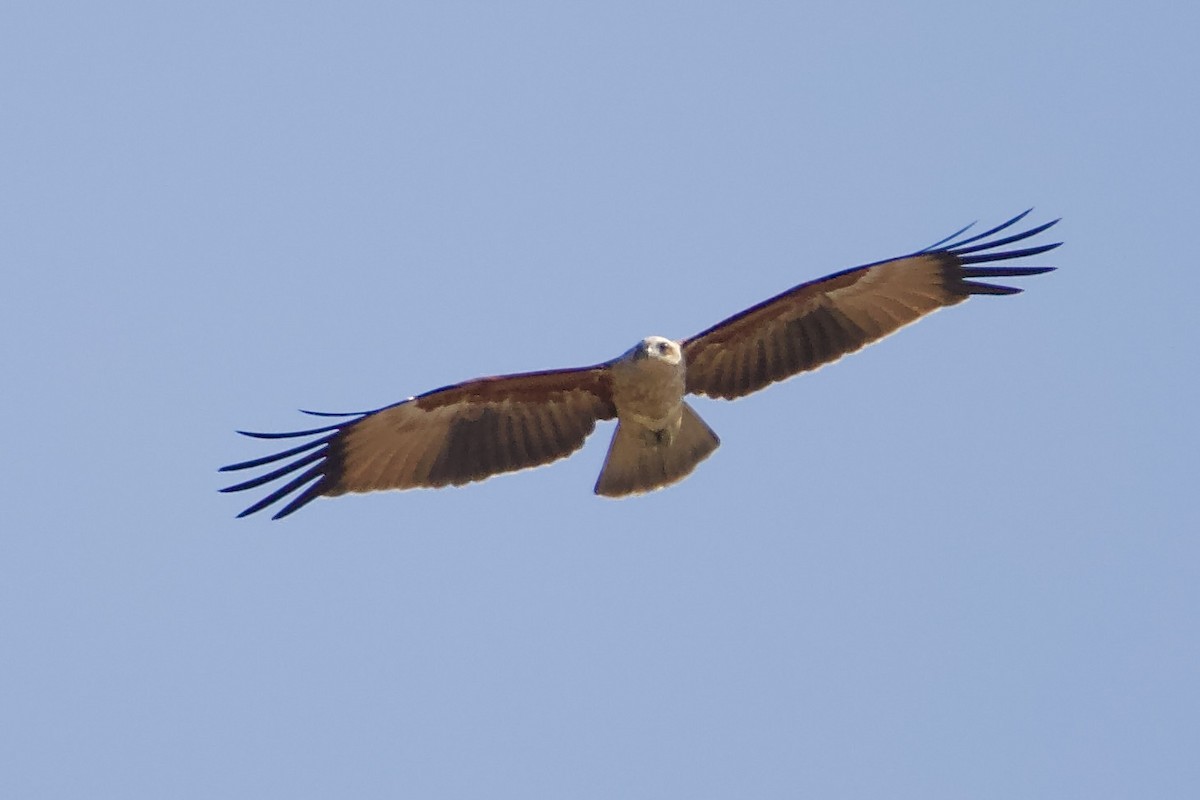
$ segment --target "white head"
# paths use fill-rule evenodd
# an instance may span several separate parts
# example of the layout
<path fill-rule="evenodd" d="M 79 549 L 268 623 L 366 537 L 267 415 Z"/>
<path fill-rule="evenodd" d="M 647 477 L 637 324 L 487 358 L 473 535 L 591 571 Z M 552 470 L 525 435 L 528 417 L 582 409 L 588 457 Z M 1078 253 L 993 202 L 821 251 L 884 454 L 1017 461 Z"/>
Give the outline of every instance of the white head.
<path fill-rule="evenodd" d="M 647 359 L 664 362 L 671 365 L 679 365 L 682 360 L 682 354 L 679 344 L 672 340 L 661 336 L 650 336 L 643 339 L 629 353 L 635 361 Z"/>

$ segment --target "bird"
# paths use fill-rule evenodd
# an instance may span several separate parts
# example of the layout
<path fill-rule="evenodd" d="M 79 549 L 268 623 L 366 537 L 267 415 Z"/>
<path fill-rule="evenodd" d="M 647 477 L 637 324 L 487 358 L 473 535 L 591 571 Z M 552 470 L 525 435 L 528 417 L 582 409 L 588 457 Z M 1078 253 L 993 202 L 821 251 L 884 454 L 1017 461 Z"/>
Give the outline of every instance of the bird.
<path fill-rule="evenodd" d="M 660 489 L 682 480 L 719 447 L 719 438 L 684 398 L 689 394 L 732 400 L 840 359 L 936 311 L 978 295 L 1011 296 L 1022 289 L 987 281 L 1036 275 L 1052 271 L 1052 266 L 993 265 L 1039 255 L 1061 246 L 1061 242 L 1010 248 L 1047 230 L 1059 219 L 1006 234 L 1030 213 L 1032 208 L 985 232 L 967 236 L 974 223 L 912 254 L 847 269 L 798 285 L 738 313 L 687 339 L 647 336 L 615 359 L 591 366 L 484 377 L 439 388 L 372 411 L 347 414 L 307 411 L 303 413 L 339 420 L 323 427 L 282 433 L 237 431 L 259 440 L 309 439 L 289 449 L 219 468 L 222 473 L 285 464 L 220 491 L 240 492 L 288 479 L 237 515 L 241 518 L 282 502 L 272 519 L 283 519 L 317 498 L 380 490 L 456 486 L 557 461 L 580 449 L 599 421 L 618 421 L 594 493 L 615 499 Z"/>

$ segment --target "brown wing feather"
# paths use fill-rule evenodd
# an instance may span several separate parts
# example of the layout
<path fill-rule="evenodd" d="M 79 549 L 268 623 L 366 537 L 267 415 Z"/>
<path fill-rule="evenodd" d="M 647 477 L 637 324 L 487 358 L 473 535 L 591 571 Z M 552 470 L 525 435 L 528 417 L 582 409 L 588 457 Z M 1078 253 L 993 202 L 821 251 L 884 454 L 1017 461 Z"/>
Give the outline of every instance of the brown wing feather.
<path fill-rule="evenodd" d="M 606 366 L 539 372 L 478 379 L 436 390 L 335 425 L 289 434 L 246 434 L 269 439 L 326 434 L 317 440 L 273 455 L 223 467 L 222 471 L 253 468 L 299 456 L 271 472 L 226 488 L 221 491 L 245 491 L 292 475 L 292 479 L 238 515 L 249 515 L 294 494 L 274 518 L 285 517 L 320 495 L 333 496 L 351 492 L 458 485 L 506 472 L 547 464 L 579 449 L 598 421 L 615 417 Z"/>
<path fill-rule="evenodd" d="M 1021 289 L 973 281 L 972 278 L 1024 276 L 1051 271 L 1052 267 L 980 267 L 975 264 L 1032 256 L 1057 247 L 1058 243 L 1016 250 L 996 251 L 999 247 L 1034 236 L 1055 224 L 1057 220 L 1020 233 L 968 246 L 1008 228 L 1024 217 L 1028 212 L 982 234 L 908 256 L 850 269 L 798 286 L 727 319 L 682 343 L 687 369 L 687 391 L 727 399 L 743 396 L 773 383 L 832 362 L 886 336 L 936 310 L 961 302 L 974 294 L 1014 294 Z"/>

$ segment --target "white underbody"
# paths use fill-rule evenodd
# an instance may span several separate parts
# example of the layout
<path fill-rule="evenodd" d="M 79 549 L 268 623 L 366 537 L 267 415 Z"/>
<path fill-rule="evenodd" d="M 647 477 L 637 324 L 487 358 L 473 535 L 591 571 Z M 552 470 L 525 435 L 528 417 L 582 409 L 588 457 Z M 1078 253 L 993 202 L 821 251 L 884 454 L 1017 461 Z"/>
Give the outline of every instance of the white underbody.
<path fill-rule="evenodd" d="M 611 363 L 612 397 L 619 421 L 635 423 L 653 431 L 675 431 L 680 423 L 686 380 L 685 366 L 678 343 L 652 335 Z"/>

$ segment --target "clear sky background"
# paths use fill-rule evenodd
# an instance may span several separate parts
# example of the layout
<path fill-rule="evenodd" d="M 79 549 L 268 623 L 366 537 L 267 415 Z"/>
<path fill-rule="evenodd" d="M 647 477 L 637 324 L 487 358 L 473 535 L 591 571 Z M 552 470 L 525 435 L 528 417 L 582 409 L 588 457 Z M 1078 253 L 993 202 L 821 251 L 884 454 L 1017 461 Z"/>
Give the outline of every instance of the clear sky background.
<path fill-rule="evenodd" d="M 16 798 L 412 797 L 417 798 L 1039 798 L 1186 797 L 1200 794 L 1200 516 L 1196 512 L 1198 84 L 1197 12 L 1183 3 L 210 3 L 23 3 L 0 15 L 0 320 L 5 438 L 0 579 L 0 796 Z M 973 219 L 994 224 L 1033 204 L 1036 223 L 1062 215 L 1055 273 L 1023 281 L 1025 295 L 971 300 L 831 367 L 734 403 L 696 401 L 724 446 L 680 486 L 618 503 L 591 494 L 612 427 L 607 423 L 572 460 L 461 489 L 320 500 L 284 522 L 233 518 L 253 497 L 221 495 L 217 466 L 269 451 L 232 431 L 308 426 L 296 409 L 362 410 L 473 376 L 601 362 L 651 333 L 682 337 L 802 280 L 923 247 Z"/>

